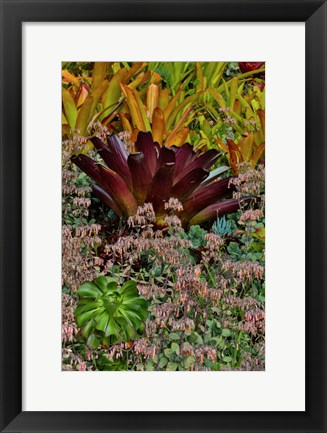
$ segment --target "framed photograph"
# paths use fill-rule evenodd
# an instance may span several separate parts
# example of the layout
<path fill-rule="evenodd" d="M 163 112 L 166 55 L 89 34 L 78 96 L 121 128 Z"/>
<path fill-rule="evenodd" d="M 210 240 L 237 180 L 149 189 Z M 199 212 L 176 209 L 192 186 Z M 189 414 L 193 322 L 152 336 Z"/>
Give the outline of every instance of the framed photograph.
<path fill-rule="evenodd" d="M 1 432 L 55 431 L 248 432 L 326 432 L 326 426 L 326 181 L 326 29 L 327 7 L 325 1 L 137 1 L 1 1 L 1 20 L 1 406 Z"/>

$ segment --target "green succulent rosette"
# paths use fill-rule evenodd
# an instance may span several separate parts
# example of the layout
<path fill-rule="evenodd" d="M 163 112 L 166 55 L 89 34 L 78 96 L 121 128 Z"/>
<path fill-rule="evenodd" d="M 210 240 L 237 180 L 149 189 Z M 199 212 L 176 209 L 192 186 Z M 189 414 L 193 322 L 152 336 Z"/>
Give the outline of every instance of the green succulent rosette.
<path fill-rule="evenodd" d="M 75 312 L 75 317 L 76 323 L 80 330 L 81 335 L 86 339 L 89 347 L 96 349 L 102 343 L 105 347 L 123 341 L 129 341 L 138 335 L 144 328 L 144 322 L 148 314 L 148 306 L 146 300 L 139 295 L 136 286 L 136 282 L 131 280 L 125 282 L 121 287 L 117 282 L 115 278 L 101 276 L 91 282 L 86 282 L 81 285 L 78 290 L 78 294 L 80 299 Z"/>

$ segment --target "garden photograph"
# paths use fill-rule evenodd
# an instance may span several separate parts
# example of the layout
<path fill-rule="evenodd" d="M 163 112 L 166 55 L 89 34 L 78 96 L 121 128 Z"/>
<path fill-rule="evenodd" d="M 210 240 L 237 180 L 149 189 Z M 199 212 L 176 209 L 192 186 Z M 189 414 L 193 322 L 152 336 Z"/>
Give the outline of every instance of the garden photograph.
<path fill-rule="evenodd" d="M 207 372 L 246 371 L 265 371 L 265 61 L 169 62 L 146 61 L 61 62 L 62 112 L 61 172 L 62 176 L 62 319 L 61 338 L 63 371 Z"/>

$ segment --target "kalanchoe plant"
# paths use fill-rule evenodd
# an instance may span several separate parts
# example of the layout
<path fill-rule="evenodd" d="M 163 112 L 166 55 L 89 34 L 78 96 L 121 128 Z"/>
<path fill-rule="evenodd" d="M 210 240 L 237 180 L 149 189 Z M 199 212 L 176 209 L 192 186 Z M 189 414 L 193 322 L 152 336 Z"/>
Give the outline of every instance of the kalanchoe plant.
<path fill-rule="evenodd" d="M 139 296 L 136 286 L 136 282 L 131 280 L 126 282 L 120 287 L 114 278 L 101 276 L 91 282 L 85 282 L 79 287 L 78 292 L 80 299 L 75 312 L 76 323 L 80 330 L 82 336 L 87 339 L 87 343 L 92 349 L 96 349 L 101 342 L 104 346 L 109 346 L 113 343 L 124 341 L 128 341 L 137 335 L 137 331 L 142 329 L 144 321 L 148 314 L 148 306 L 146 300 Z"/>
<path fill-rule="evenodd" d="M 140 132 L 135 143 L 136 152 L 128 154 L 125 145 L 117 136 L 108 136 L 108 146 L 100 138 L 94 137 L 90 139 L 107 166 L 98 163 L 90 157 L 81 154 L 73 157 L 73 162 L 94 180 L 93 190 L 96 196 L 111 208 L 117 215 L 127 217 L 134 215 L 138 207 L 148 202 L 152 203 L 156 216 L 156 226 L 161 227 L 165 226 L 165 213 L 164 204 L 172 197 L 176 198 L 184 205 L 180 216 L 183 226 L 200 224 L 217 216 L 236 211 L 239 207 L 239 202 L 232 197 L 232 189 L 229 185 L 230 178 L 220 179 L 221 174 L 228 167 L 220 167 L 209 173 L 210 167 L 217 161 L 219 154 L 217 150 L 212 149 L 204 153 L 194 150 L 191 144 L 186 143 L 179 147 L 160 147 L 158 143 L 154 142 L 150 132 Z"/>

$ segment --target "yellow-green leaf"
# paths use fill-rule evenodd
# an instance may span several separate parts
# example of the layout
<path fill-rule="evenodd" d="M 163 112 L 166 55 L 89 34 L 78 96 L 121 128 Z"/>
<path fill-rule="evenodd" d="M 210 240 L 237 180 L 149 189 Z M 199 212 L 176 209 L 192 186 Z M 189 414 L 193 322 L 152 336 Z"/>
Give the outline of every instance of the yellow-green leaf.
<path fill-rule="evenodd" d="M 105 81 L 100 82 L 94 90 L 92 91 L 93 103 L 90 114 L 91 118 L 93 118 L 97 106 L 101 99 L 103 95 L 106 91 L 108 89 L 109 83 L 107 80 L 103 80 Z"/>
<path fill-rule="evenodd" d="M 107 62 L 95 62 L 94 66 L 93 75 L 92 88 L 95 89 L 104 79 L 105 81 L 107 70 Z"/>
<path fill-rule="evenodd" d="M 163 110 L 166 122 L 173 111 L 175 107 L 179 97 L 181 93 L 181 89 L 179 89 L 176 93 L 175 95 L 164 109 L 165 110 Z"/>
<path fill-rule="evenodd" d="M 226 108 L 226 102 L 222 95 L 214 89 L 212 88 L 208 88 L 208 90 L 210 93 L 214 98 L 218 104 L 220 108 Z"/>
<path fill-rule="evenodd" d="M 150 121 L 149 120 L 146 109 L 142 101 L 139 92 L 136 90 L 131 91 L 133 92 L 136 102 L 138 105 L 144 124 L 145 130 L 147 131 L 151 131 Z"/>
<path fill-rule="evenodd" d="M 62 91 L 62 98 L 64 109 L 65 116 L 69 125 L 71 129 L 75 129 L 77 114 L 78 114 L 76 104 L 74 99 L 68 90 L 67 90 L 63 88 Z"/>
<path fill-rule="evenodd" d="M 77 134 L 80 136 L 84 136 L 88 125 L 90 121 L 91 114 L 91 110 L 94 103 L 94 99 L 92 96 L 88 96 L 84 102 L 78 113 L 77 119 L 76 122 L 76 126 Z"/>
<path fill-rule="evenodd" d="M 62 75 L 66 81 L 67 81 L 73 84 L 77 87 L 79 87 L 80 84 L 78 79 L 67 70 L 62 70 Z"/>
<path fill-rule="evenodd" d="M 114 110 L 115 106 L 118 102 L 122 92 L 120 85 L 120 83 L 123 83 L 126 75 L 126 71 L 124 67 L 118 71 L 111 79 L 107 90 L 105 94 L 104 101 L 104 108 L 106 109 L 110 107 L 110 110 L 108 109 L 103 117 L 105 117 L 111 113 Z"/>
<path fill-rule="evenodd" d="M 229 102 L 229 106 L 233 111 L 235 101 L 236 99 L 238 87 L 238 79 L 237 77 L 233 77 L 231 81 L 230 89 Z"/>

